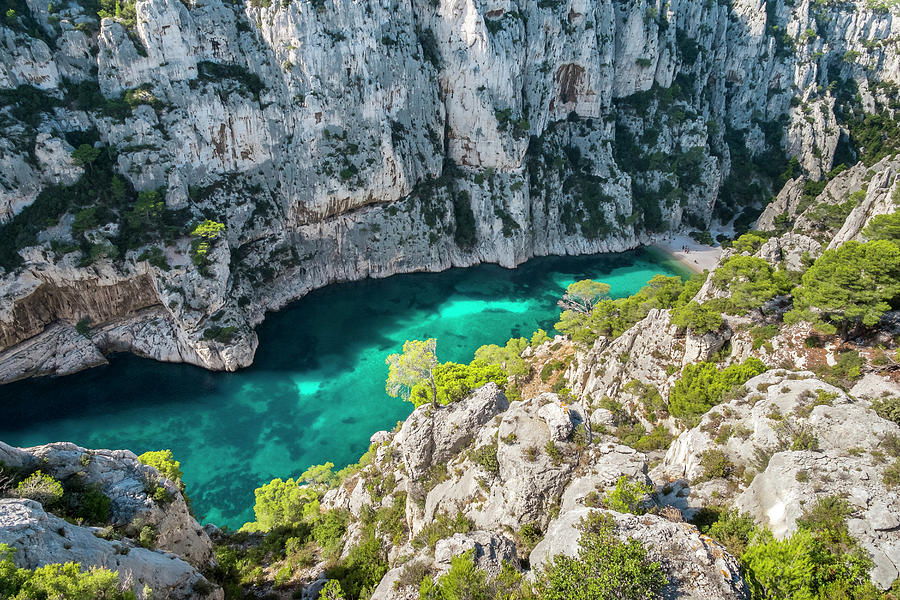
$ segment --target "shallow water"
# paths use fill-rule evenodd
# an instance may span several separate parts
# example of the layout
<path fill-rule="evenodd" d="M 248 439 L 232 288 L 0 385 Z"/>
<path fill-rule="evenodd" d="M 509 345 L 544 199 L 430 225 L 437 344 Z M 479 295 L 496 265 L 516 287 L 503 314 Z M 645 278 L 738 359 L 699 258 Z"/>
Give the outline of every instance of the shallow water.
<path fill-rule="evenodd" d="M 684 275 L 683 266 L 644 250 L 613 255 L 536 258 L 512 271 L 492 265 L 334 285 L 311 293 L 283 311 L 270 315 L 258 331 L 260 343 L 254 365 L 236 373 L 215 373 L 185 365 L 160 363 L 127 355 L 112 357 L 109 365 L 62 378 L 40 378 L 0 387 L 5 418 L 0 425 L 0 440 L 22 447 L 63 440 L 94 448 L 129 448 L 136 453 L 169 447 L 181 462 L 188 493 L 196 512 L 205 521 L 236 528 L 252 518 L 253 489 L 275 477 L 294 477 L 310 465 L 330 461 L 338 468 L 355 461 L 366 450 L 371 433 L 390 428 L 409 414 L 412 405 L 385 395 L 386 355 L 399 350 L 404 340 L 436 337 L 439 360 L 469 362 L 479 345 L 504 342 L 512 336 L 528 336 L 539 327 L 551 332 L 559 311 L 555 303 L 568 284 L 588 277 L 610 283 L 613 297 L 632 294 L 656 273 Z"/>

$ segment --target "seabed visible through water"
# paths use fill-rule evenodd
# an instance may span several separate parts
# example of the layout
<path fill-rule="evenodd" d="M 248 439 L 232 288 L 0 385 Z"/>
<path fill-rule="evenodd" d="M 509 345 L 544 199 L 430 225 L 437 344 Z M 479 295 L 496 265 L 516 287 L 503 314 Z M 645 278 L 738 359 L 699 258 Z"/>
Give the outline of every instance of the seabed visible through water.
<path fill-rule="evenodd" d="M 493 343 L 502 345 L 512 336 L 527 336 L 540 327 L 552 335 L 559 312 L 556 302 L 570 283 L 587 277 L 609 283 L 614 298 L 633 294 L 657 273 L 687 275 L 684 266 L 657 251 L 638 250 L 620 254 L 536 258 L 513 270 L 491 265 L 334 285 L 315 291 L 268 318 L 258 329 L 260 343 L 254 365 L 235 373 L 217 373 L 182 364 L 165 364 L 128 355 L 112 356 L 109 365 L 62 378 L 38 378 L 0 387 L 6 417 L 0 425 L 0 440 L 21 447 L 68 440 L 89 448 L 127 448 L 136 452 L 169 448 L 180 462 L 196 515 L 206 521 L 235 528 L 252 519 L 253 489 L 275 477 L 294 477 L 310 465 L 331 461 L 338 468 L 356 461 L 368 446 L 371 433 L 393 427 L 411 412 L 412 405 L 385 395 L 386 355 L 399 350 L 405 340 L 435 337 L 440 361 L 469 362 L 478 346 Z"/>

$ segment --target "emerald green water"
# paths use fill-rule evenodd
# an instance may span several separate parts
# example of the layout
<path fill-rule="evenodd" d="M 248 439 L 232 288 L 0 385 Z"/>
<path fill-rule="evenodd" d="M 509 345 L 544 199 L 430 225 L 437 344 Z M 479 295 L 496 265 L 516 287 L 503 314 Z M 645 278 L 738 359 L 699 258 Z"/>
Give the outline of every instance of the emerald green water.
<path fill-rule="evenodd" d="M 259 347 L 254 365 L 236 373 L 214 373 L 186 365 L 159 363 L 126 355 L 113 357 L 109 365 L 62 378 L 40 378 L 0 387 L 5 419 L 0 424 L 0 440 L 22 447 L 63 440 L 94 448 L 128 448 L 137 453 L 169 447 L 181 462 L 188 493 L 197 514 L 207 522 L 236 527 L 252 519 L 253 489 L 275 477 L 294 477 L 310 465 L 331 461 L 340 467 L 355 461 L 366 450 L 371 433 L 392 427 L 410 413 L 412 405 L 385 395 L 386 355 L 399 350 L 404 340 L 436 337 L 439 360 L 468 362 L 479 345 L 503 342 L 514 336 L 528 336 L 540 326 L 550 332 L 559 312 L 555 302 L 567 285 L 576 280 L 590 277 L 610 283 L 612 296 L 631 295 L 656 273 L 684 274 L 679 265 L 644 250 L 614 255 L 536 258 L 512 271 L 491 264 L 433 274 L 415 274 L 330 286 L 312 293 L 269 318 L 259 329 Z"/>

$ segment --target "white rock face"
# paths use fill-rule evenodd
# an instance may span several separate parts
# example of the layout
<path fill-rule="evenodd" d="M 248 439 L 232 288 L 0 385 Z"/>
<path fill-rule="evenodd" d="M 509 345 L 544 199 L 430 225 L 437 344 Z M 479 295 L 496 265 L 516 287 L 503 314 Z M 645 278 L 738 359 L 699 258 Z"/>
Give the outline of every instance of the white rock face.
<path fill-rule="evenodd" d="M 870 574 L 874 582 L 884 589 L 888 589 L 900 574 L 900 504 L 895 493 L 885 486 L 882 479 L 882 467 L 865 453 L 857 456 L 831 450 L 823 452 L 781 452 L 772 456 L 767 467 L 735 501 L 736 508 L 751 515 L 759 522 L 770 528 L 776 537 L 783 538 L 796 531 L 796 519 L 820 497 L 835 496 L 847 500 L 854 511 L 847 524 L 851 534 L 872 557 L 874 566 Z"/>
<path fill-rule="evenodd" d="M 663 592 L 663 597 L 689 598 L 693 600 L 710 599 L 749 598 L 749 591 L 740 574 L 740 566 L 736 559 L 728 554 L 723 547 L 708 537 L 701 534 L 693 525 L 672 522 L 657 516 L 624 514 L 605 510 L 600 512 L 613 520 L 615 534 L 622 539 L 632 538 L 642 542 L 650 560 L 659 561 L 669 581 Z M 591 509 L 581 508 L 563 513 L 551 523 L 545 537 L 532 551 L 529 561 L 533 569 L 541 569 L 555 555 L 578 556 L 579 523 L 591 513 Z"/>
<path fill-rule="evenodd" d="M 876 561 L 870 576 L 885 589 L 897 578 L 900 559 L 900 505 L 895 494 L 884 485 L 884 472 L 888 465 L 880 448 L 884 440 L 900 434 L 900 427 L 877 416 L 866 397 L 897 391 L 897 385 L 872 374 L 857 384 L 858 398 L 816 379 L 812 373 L 770 371 L 749 380 L 742 395 L 709 411 L 695 428 L 682 433 L 670 447 L 662 464 L 650 473 L 657 484 L 682 479 L 692 483 L 703 475 L 702 456 L 705 451 L 720 450 L 738 470 L 759 471 L 748 486 L 732 478 L 736 486 L 720 486 L 721 480 L 692 485 L 685 508 L 696 502 L 705 503 L 710 492 L 718 490 L 719 498 L 730 498 L 737 509 L 748 513 L 782 539 L 796 530 L 796 520 L 821 497 L 834 496 L 848 500 L 855 511 L 848 522 L 852 534 Z M 683 485 L 676 483 L 675 505 Z"/>
<path fill-rule="evenodd" d="M 191 515 L 182 495 L 174 483 L 160 476 L 154 468 L 140 463 L 132 452 L 125 450 L 87 450 L 70 443 L 61 442 L 25 449 L 15 448 L 0 442 L 0 461 L 13 468 L 39 468 L 62 482 L 76 475 L 84 485 L 98 485 L 101 491 L 111 499 L 111 524 L 125 528 L 136 522 L 154 527 L 157 534 L 157 548 L 176 554 L 192 564 L 201 567 L 208 565 L 213 557 L 212 544 L 207 534 Z M 150 482 L 165 487 L 172 501 L 162 504 L 156 502 L 146 491 Z"/>
<path fill-rule="evenodd" d="M 444 462 L 463 448 L 472 440 L 479 427 L 507 408 L 509 404 L 500 388 L 496 384 L 490 383 L 474 392 L 471 396 L 463 401 L 452 403 L 445 407 L 434 408 L 428 405 L 418 408 L 404 423 L 400 431 L 394 438 L 393 443 L 401 453 L 409 477 L 414 481 L 423 477 L 431 466 Z"/>
<path fill-rule="evenodd" d="M 73 182 L 81 170 L 72 164 L 65 132 L 97 130 L 102 144 L 117 150 L 117 172 L 139 190 L 163 189 L 168 208 L 182 208 L 195 220 L 212 214 L 227 225 L 224 239 L 213 246 L 208 275 L 201 274 L 189 259 L 190 241 L 184 236 L 165 247 L 168 272 L 141 261 L 142 248 L 116 260 L 117 280 L 147 277 L 156 309 L 138 326 L 132 306 L 116 303 L 78 316 L 50 309 L 47 321 L 91 319 L 95 327 L 129 329 L 94 341 L 97 351 L 124 350 L 229 371 L 251 363 L 257 342 L 251 329 L 270 311 L 330 282 L 492 262 L 511 267 L 535 255 L 620 251 L 650 241 L 690 222 L 707 222 L 733 158 L 724 133 L 733 128 L 753 157 L 775 144 L 759 124 L 787 118 L 785 145 L 813 175 L 829 170 L 840 129 L 835 120 L 835 97 L 825 88 L 832 75 L 856 79 L 868 108 L 874 107 L 874 82 L 900 80 L 900 59 L 894 45 L 882 42 L 900 36 L 900 18 L 868 9 L 863 0 L 833 9 L 824 20 L 806 0 L 768 10 L 756 0 L 719 4 L 677 0 L 660 6 L 611 0 L 474 4 L 453 0 L 399 4 L 335 0 L 312 3 L 241 4 L 138 0 L 133 30 L 109 18 L 98 21 L 73 2 L 53 12 L 38 4 L 30 8 L 52 44 L 1 24 L 0 87 L 34 85 L 54 99 L 52 110 L 37 111 L 36 126 L 13 119 L 0 136 L 0 222 L 16 215 L 48 184 Z M 9 324 L 16 305 L 31 313 L 28 281 L 34 276 L 48 295 L 63 296 L 73 279 L 108 284 L 109 264 L 80 267 L 80 251 L 57 257 L 45 235 L 42 250 L 23 249 L 24 266 L 0 277 L 0 325 Z M 53 348 L 22 347 L 14 354 L 17 366 L 0 372 L 0 381 L 76 366 L 36 356 Z M 95 106 L 125 94 L 133 106 L 125 118 L 105 114 Z M 639 156 L 668 155 L 670 165 L 645 167 L 626 151 L 633 143 Z M 237 328 L 228 342 L 203 339 L 209 326 Z M 50 326 L 46 323 L 0 344 L 3 353 Z M 785 32 L 795 49 L 780 51 L 770 32 Z M 63 81 L 79 83 L 90 100 L 85 107 Z M 71 228 L 61 224 L 53 239 L 71 244 Z M 860 53 L 856 67 L 840 59 L 849 52 Z M 670 88 L 664 108 L 651 97 Z M 86 367 L 96 359 L 81 351 Z"/>
<path fill-rule="evenodd" d="M 47 564 L 77 562 L 85 569 L 92 566 L 102 567 L 118 572 L 120 582 L 142 595 L 147 587 L 156 595 L 174 599 L 186 599 L 202 597 L 218 600 L 225 598 L 222 590 L 208 582 L 197 569 L 174 554 L 142 548 L 127 540 L 109 541 L 95 535 L 97 529 L 77 526 L 44 511 L 40 504 L 32 500 L 0 499 L 0 544 L 6 544 L 15 550 L 13 560 L 19 568 L 33 569 Z"/>

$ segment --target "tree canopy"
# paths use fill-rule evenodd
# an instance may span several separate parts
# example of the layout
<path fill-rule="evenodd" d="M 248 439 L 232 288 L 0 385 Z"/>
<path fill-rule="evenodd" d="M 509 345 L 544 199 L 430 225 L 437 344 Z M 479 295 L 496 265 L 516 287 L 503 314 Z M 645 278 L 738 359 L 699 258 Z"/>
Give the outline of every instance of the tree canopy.
<path fill-rule="evenodd" d="M 412 390 L 417 384 L 425 382 L 430 386 L 433 400 L 438 396 L 434 378 L 434 370 L 438 363 L 436 355 L 436 338 L 430 338 L 425 340 L 408 340 L 404 343 L 402 353 L 395 353 L 388 356 L 386 360 L 389 370 L 386 385 L 386 392 L 393 397 L 400 397 L 409 401 Z"/>
<path fill-rule="evenodd" d="M 12 559 L 14 550 L 5 544 L 0 544 L 0 597 L 12 600 L 23 600 L 64 598 L 68 600 L 135 600 L 134 592 L 121 590 L 117 573 L 101 567 L 91 567 L 82 572 L 80 563 L 52 564 L 45 565 L 33 570 L 17 568 Z"/>
<path fill-rule="evenodd" d="M 650 561 L 643 546 L 636 540 L 621 541 L 616 536 L 609 518 L 602 513 L 592 513 L 582 524 L 583 533 L 580 537 L 578 559 L 562 555 L 556 556 L 539 579 L 538 586 L 541 599 L 547 600 L 650 600 L 661 597 L 662 588 L 668 583 L 661 565 L 657 562 Z"/>
<path fill-rule="evenodd" d="M 284 480 L 277 478 L 254 490 L 255 500 L 254 511 L 257 521 L 245 525 L 244 529 L 252 531 L 267 531 L 275 527 L 295 525 L 303 521 L 308 514 L 307 506 L 313 503 L 318 513 L 318 494 L 314 489 L 307 487 L 301 487 L 298 482 L 293 479 Z"/>
<path fill-rule="evenodd" d="M 566 292 L 559 302 L 559 305 L 565 309 L 585 314 L 590 313 L 596 303 L 610 292 L 610 285 L 588 279 L 584 279 L 568 285 Z"/>
<path fill-rule="evenodd" d="M 503 369 L 510 376 L 516 378 L 527 375 L 529 369 L 521 355 L 529 345 L 529 340 L 521 337 L 509 339 L 504 347 L 493 344 L 481 346 L 475 351 L 475 360 L 486 365 L 496 365 Z M 540 336 L 536 339 L 540 342 Z"/>
<path fill-rule="evenodd" d="M 444 405 L 461 400 L 474 390 L 490 382 L 494 382 L 502 386 L 507 383 L 507 373 L 498 365 L 475 360 L 468 365 L 459 363 L 447 362 L 436 366 L 433 371 L 433 380 L 421 380 L 411 391 L 409 400 L 417 407 L 434 400 L 434 395 L 436 391 L 438 405 Z"/>
<path fill-rule="evenodd" d="M 894 243 L 900 245 L 900 212 L 895 212 L 890 214 L 874 216 L 863 231 L 863 235 L 868 241 L 881 240 L 886 240 Z"/>
<path fill-rule="evenodd" d="M 648 314 L 653 308 L 671 308 L 686 303 L 697 293 L 706 277 L 706 274 L 698 274 L 685 283 L 680 277 L 654 276 L 641 290 L 629 297 L 614 299 L 605 298 L 596 303 L 588 314 L 572 309 L 564 310 L 560 316 L 560 321 L 555 325 L 556 329 L 578 343 L 585 345 L 592 343 L 599 336 L 617 337 Z"/>
<path fill-rule="evenodd" d="M 732 365 L 724 369 L 712 362 L 705 362 L 687 365 L 670 393 L 669 402 L 669 412 L 674 416 L 682 419 L 693 427 L 709 409 L 718 404 L 729 390 L 766 371 L 767 367 L 758 358 L 752 357 L 740 364 Z"/>
<path fill-rule="evenodd" d="M 875 325 L 886 311 L 890 309 L 890 302 L 900 295 L 900 247 L 884 239 L 863 243 L 850 241 L 834 249 L 826 250 L 802 276 L 801 285 L 794 290 L 794 309 L 785 315 L 785 321 L 789 323 L 805 320 L 816 322 L 820 329 L 827 333 L 835 333 L 839 325 L 845 337 L 849 326 L 861 324 L 868 326 Z"/>
<path fill-rule="evenodd" d="M 718 330 L 722 324 L 722 317 L 719 311 L 708 303 L 700 304 L 695 301 L 691 301 L 690 303 L 673 309 L 671 316 L 672 323 L 683 329 L 687 329 L 696 334 L 702 334 Z"/>
<path fill-rule="evenodd" d="M 99 157 L 101 150 L 88 144 L 82 144 L 71 153 L 71 157 L 74 163 L 78 166 L 89 167 Z"/>
<path fill-rule="evenodd" d="M 760 308 L 764 304 L 778 295 L 790 292 L 790 281 L 786 274 L 773 268 L 767 261 L 753 256 L 735 255 L 726 260 L 712 275 L 713 285 L 720 290 L 729 292 L 728 305 L 732 312 L 743 313 L 748 310 Z"/>

